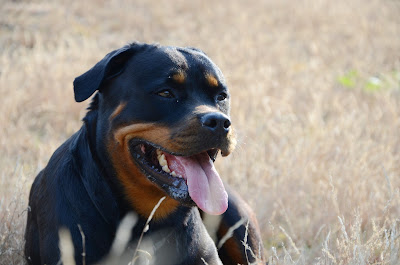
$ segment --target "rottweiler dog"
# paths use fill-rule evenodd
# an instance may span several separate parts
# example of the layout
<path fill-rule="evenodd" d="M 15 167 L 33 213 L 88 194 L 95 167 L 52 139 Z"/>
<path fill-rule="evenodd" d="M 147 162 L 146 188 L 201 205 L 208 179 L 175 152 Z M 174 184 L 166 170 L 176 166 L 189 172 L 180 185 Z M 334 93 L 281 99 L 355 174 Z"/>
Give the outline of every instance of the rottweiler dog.
<path fill-rule="evenodd" d="M 235 147 L 235 139 L 229 115 L 230 96 L 221 70 L 199 49 L 156 45 L 135 42 L 111 52 L 89 70 L 74 80 L 74 93 L 76 102 L 82 102 L 95 94 L 84 118 L 82 127 L 55 151 L 45 168 L 38 174 L 31 188 L 27 221 L 25 253 L 28 264 L 60 264 L 59 231 L 63 227 L 70 231 L 73 243 L 76 264 L 89 264 L 98 263 L 107 256 L 114 241 L 119 224 L 128 213 L 133 212 L 138 216 L 138 221 L 131 231 L 131 250 L 144 230 L 147 218 L 160 199 L 166 196 L 152 218 L 149 229 L 144 233 L 145 237 L 164 238 L 163 245 L 157 244 L 151 262 L 162 265 L 175 264 L 260 264 L 264 262 L 263 249 L 257 222 L 247 204 L 236 194 L 224 185 L 213 164 L 218 154 L 229 155 Z M 213 236 L 208 234 L 201 218 L 210 215 L 221 215 Z M 227 241 L 226 234 L 233 230 Z"/>

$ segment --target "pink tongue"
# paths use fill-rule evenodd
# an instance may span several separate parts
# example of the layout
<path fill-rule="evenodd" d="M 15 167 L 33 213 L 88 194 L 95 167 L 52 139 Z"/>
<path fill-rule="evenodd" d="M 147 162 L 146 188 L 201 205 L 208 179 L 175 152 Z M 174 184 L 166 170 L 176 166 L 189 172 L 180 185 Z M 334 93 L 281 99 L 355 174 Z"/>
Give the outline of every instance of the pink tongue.
<path fill-rule="evenodd" d="M 211 160 L 207 152 L 205 152 L 194 156 L 188 157 L 175 156 L 165 153 L 164 153 L 171 171 L 175 171 L 177 175 L 181 175 L 185 179 L 186 179 L 189 190 L 189 195 L 199 208 L 205 212 L 212 215 L 218 215 L 224 213 L 228 206 L 228 196 L 224 187 L 222 181 Z"/>

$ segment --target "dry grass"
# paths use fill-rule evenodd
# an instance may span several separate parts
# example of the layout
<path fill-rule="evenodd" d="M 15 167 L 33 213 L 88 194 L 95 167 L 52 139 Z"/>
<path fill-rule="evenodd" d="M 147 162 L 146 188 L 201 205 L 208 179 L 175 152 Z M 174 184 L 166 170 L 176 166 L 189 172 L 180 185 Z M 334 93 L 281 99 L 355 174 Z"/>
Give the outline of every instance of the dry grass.
<path fill-rule="evenodd" d="M 99 1 L 0 1 L 0 125 L 0 264 L 20 264 L 28 191 L 37 171 L 44 167 L 53 151 L 80 126 L 86 105 L 73 102 L 72 79 L 89 68 L 109 51 L 134 40 L 184 46 L 196 46 L 207 52 L 225 73 L 232 92 L 232 115 L 239 137 L 239 147 L 231 157 L 219 160 L 217 165 L 222 176 L 244 196 L 257 212 L 270 264 L 399 264 L 400 236 L 400 2 L 395 0 L 362 0 L 238 1 L 165 1 L 129 0 Z"/>

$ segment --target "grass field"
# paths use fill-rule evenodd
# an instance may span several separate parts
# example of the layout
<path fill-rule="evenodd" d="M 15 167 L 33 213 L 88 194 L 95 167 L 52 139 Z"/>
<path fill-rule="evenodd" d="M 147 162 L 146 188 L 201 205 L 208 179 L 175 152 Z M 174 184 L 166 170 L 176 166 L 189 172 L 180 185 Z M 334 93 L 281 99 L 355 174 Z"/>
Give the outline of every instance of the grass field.
<path fill-rule="evenodd" d="M 22 251 L 28 192 L 33 179 L 59 145 L 80 127 L 87 103 L 76 103 L 73 99 L 72 81 L 110 51 L 134 40 L 181 46 L 195 46 L 205 51 L 223 70 L 232 94 L 232 116 L 239 140 L 238 148 L 229 158 L 217 160 L 217 168 L 225 180 L 235 187 L 256 211 L 270 264 L 400 264 L 400 2 L 396 0 L 330 0 L 196 1 L 137 0 L 87 1 L 0 1 L 0 264 L 23 264 Z"/>

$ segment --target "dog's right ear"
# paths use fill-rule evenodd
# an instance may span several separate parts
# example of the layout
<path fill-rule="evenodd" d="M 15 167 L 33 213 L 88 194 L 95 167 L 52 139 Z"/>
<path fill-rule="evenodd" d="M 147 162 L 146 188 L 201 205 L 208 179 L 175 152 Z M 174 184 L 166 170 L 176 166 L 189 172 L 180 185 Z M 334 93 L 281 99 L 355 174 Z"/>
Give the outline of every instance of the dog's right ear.
<path fill-rule="evenodd" d="M 74 83 L 73 81 L 75 99 L 77 102 L 81 102 L 87 99 L 97 90 L 99 90 L 103 82 L 108 79 L 112 78 L 122 73 L 125 67 L 125 63 L 130 59 L 134 52 L 133 44 L 131 44 L 117 50 L 113 51 L 108 54 L 100 61 L 88 71 L 80 76 L 75 78 Z"/>

